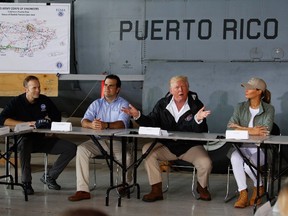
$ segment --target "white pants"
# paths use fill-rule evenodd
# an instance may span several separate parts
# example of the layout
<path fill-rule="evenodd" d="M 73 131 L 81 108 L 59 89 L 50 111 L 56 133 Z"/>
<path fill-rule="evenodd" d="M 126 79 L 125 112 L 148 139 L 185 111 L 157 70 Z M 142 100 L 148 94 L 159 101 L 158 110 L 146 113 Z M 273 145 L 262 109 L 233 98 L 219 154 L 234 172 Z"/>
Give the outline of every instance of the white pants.
<path fill-rule="evenodd" d="M 92 140 L 88 140 L 77 147 L 76 160 L 76 165 L 77 191 L 84 191 L 89 192 L 89 159 L 98 155 L 102 154 L 99 149 Z M 121 141 L 113 140 L 113 147 L 114 157 L 115 157 L 117 161 L 122 162 L 122 150 Z M 108 139 L 100 139 L 99 142 L 105 151 L 109 154 L 110 151 L 108 145 L 109 147 L 110 140 Z M 127 173 L 127 183 L 132 182 L 132 170 L 130 169 Z M 131 163 L 131 156 L 128 152 L 126 156 L 127 158 L 127 165 L 128 167 Z"/>
<path fill-rule="evenodd" d="M 247 189 L 246 176 L 245 172 L 252 179 L 254 187 L 257 187 L 257 179 L 254 175 L 250 167 L 245 163 L 244 164 L 244 160 L 237 150 L 236 150 L 232 153 L 231 158 L 231 162 L 233 170 L 234 176 L 236 180 L 238 188 L 238 191 L 241 191 Z M 252 164 L 257 165 L 257 148 L 250 147 L 250 148 L 241 147 L 240 149 L 243 154 L 244 155 L 249 159 Z M 264 154 L 262 150 L 260 150 L 260 166 L 264 165 Z M 259 176 L 260 182 L 259 181 L 259 186 L 263 185 L 261 178 L 261 176 Z M 257 171 L 253 168 L 252 168 L 255 174 L 257 174 Z"/>

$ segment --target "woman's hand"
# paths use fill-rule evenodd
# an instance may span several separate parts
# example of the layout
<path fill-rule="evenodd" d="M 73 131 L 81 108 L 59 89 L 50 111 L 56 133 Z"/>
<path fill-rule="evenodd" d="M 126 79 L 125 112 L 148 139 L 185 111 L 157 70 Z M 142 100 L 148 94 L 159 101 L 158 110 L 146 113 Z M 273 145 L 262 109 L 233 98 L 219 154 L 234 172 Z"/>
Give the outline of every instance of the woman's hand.
<path fill-rule="evenodd" d="M 252 128 L 253 132 L 254 133 L 250 135 L 268 136 L 270 135 L 270 132 L 267 127 L 263 126 L 256 126 Z"/>
<path fill-rule="evenodd" d="M 249 135 L 262 136 L 269 136 L 270 134 L 270 132 L 266 126 L 256 126 L 252 128 L 248 127 L 244 127 L 234 123 L 229 123 L 228 126 L 228 128 L 232 128 L 238 130 L 247 130 L 249 134 Z"/>

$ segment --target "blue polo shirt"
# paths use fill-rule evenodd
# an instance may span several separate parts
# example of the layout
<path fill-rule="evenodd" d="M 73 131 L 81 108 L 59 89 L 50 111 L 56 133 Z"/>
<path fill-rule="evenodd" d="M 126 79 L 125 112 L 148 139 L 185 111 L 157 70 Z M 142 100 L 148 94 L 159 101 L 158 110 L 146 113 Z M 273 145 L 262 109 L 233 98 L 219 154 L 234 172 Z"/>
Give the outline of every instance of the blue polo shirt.
<path fill-rule="evenodd" d="M 96 100 L 90 104 L 84 115 L 84 116 L 81 121 L 83 121 L 83 119 L 87 119 L 91 121 L 92 121 L 96 118 L 97 119 L 99 119 L 104 122 L 110 122 L 121 121 L 125 124 L 125 128 L 129 128 L 130 116 L 120 110 L 124 107 L 126 107 L 127 108 L 129 104 L 126 100 L 121 97 L 118 96 L 115 100 L 110 103 L 107 102 L 104 97 Z"/>

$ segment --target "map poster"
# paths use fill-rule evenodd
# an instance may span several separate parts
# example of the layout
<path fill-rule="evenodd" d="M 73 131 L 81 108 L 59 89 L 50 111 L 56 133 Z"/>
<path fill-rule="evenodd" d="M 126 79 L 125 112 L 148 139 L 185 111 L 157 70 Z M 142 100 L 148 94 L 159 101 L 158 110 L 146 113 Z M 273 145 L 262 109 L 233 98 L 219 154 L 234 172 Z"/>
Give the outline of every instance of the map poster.
<path fill-rule="evenodd" d="M 70 4 L 22 3 L 0 3 L 0 73 L 37 73 L 70 74 Z"/>

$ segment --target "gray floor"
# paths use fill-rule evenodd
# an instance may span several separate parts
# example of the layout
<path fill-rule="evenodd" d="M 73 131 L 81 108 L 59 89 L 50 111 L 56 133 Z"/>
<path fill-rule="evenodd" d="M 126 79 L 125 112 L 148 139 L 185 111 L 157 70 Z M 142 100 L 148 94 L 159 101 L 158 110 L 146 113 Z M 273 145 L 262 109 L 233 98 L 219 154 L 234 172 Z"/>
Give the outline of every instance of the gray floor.
<path fill-rule="evenodd" d="M 191 196 L 191 173 L 183 172 L 170 173 L 170 186 L 169 191 L 165 193 L 163 201 L 159 201 L 152 203 L 146 203 L 136 198 L 136 193 L 131 193 L 131 199 L 123 198 L 121 208 L 117 204 L 117 194 L 113 190 L 110 195 L 110 205 L 105 207 L 105 196 L 106 190 L 109 185 L 109 175 L 107 167 L 101 160 L 96 164 L 97 170 L 97 189 L 92 191 L 92 199 L 75 202 L 69 202 L 66 198 L 75 192 L 75 158 L 69 165 L 60 176 L 57 181 L 62 186 L 62 190 L 58 191 L 48 190 L 39 180 L 43 173 L 43 154 L 33 154 L 32 165 L 33 163 L 33 187 L 35 191 L 35 195 L 29 196 L 29 201 L 25 202 L 21 187 L 15 187 L 14 191 L 4 185 L 0 185 L 0 215 L 23 216 L 47 216 L 58 215 L 62 211 L 69 208 L 84 207 L 90 207 L 97 208 L 102 210 L 110 215 L 140 216 L 149 215 L 184 215 L 200 215 L 226 216 L 230 215 L 241 216 L 253 215 L 253 208 L 249 207 L 242 209 L 235 209 L 233 206 L 235 199 L 227 203 L 223 201 L 226 191 L 226 175 L 220 174 L 212 174 L 210 180 L 210 189 L 212 196 L 211 202 L 197 200 Z M 139 182 L 141 189 L 141 198 L 145 193 L 149 192 L 149 188 L 145 170 L 141 164 L 138 171 L 139 177 Z M 91 188 L 94 182 L 93 177 L 93 165 L 91 165 L 90 173 L 91 175 Z M 52 156 L 49 156 L 50 164 L 56 159 Z M 3 164 L 0 169 L 2 175 L 4 171 Z"/>

